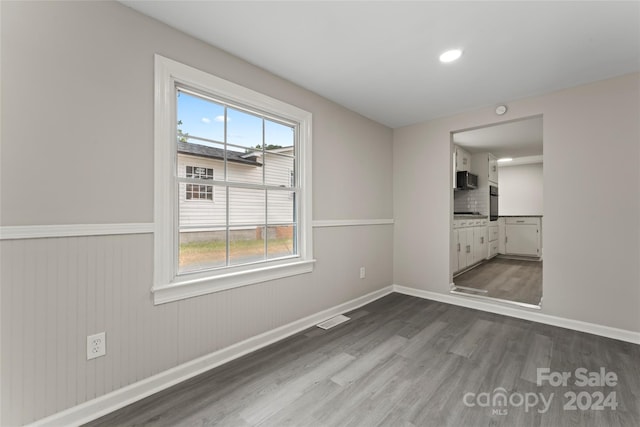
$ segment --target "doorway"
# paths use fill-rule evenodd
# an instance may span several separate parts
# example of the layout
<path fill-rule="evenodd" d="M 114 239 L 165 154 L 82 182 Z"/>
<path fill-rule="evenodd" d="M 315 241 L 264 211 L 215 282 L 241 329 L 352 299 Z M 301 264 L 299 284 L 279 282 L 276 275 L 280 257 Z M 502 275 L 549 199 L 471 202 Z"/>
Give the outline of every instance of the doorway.
<path fill-rule="evenodd" d="M 543 250 L 542 232 L 543 226 L 543 119 L 541 115 L 503 123 L 451 132 L 453 178 L 452 195 L 453 199 L 451 241 L 451 272 L 453 280 L 452 293 L 496 300 L 530 308 L 539 308 L 542 302 Z"/>

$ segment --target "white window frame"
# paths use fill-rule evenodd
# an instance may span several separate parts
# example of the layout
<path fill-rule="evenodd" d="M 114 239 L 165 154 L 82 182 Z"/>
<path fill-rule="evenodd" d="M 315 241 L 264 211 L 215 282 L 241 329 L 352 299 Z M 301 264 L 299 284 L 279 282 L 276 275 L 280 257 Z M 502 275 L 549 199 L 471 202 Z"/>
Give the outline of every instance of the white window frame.
<path fill-rule="evenodd" d="M 155 60 L 154 173 L 154 280 L 152 290 L 155 305 L 305 273 L 313 272 L 312 215 L 312 161 L 311 157 L 312 135 L 312 114 L 289 104 L 194 68 L 156 54 Z M 187 274 L 177 274 L 178 240 L 177 226 L 178 222 L 178 193 L 175 181 L 177 161 L 175 117 L 176 113 L 176 84 L 185 85 L 258 110 L 267 112 L 297 123 L 299 143 L 296 158 L 298 165 L 296 181 L 299 198 L 297 222 L 298 234 L 298 257 Z"/>

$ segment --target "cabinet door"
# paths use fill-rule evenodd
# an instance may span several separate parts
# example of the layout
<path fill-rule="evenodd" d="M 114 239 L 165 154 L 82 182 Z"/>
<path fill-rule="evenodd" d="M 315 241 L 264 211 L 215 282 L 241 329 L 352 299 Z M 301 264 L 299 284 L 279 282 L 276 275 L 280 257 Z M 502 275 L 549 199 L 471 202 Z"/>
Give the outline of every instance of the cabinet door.
<path fill-rule="evenodd" d="M 498 165 L 497 160 L 498 159 L 491 155 L 489 157 L 489 181 L 495 184 L 496 186 L 498 183 Z"/>
<path fill-rule="evenodd" d="M 471 159 L 469 153 L 462 149 L 458 147 L 456 149 L 456 171 L 470 171 L 470 163 Z"/>
<path fill-rule="evenodd" d="M 457 243 L 455 247 L 457 256 L 457 267 L 456 271 L 462 270 L 468 266 L 467 255 L 467 228 L 458 228 L 454 233 L 457 239 Z"/>
<path fill-rule="evenodd" d="M 488 227 L 488 240 L 489 242 L 493 242 L 498 240 L 498 227 L 497 225 L 493 225 Z"/>
<path fill-rule="evenodd" d="M 456 272 L 460 270 L 458 263 L 460 249 L 459 240 L 459 233 L 458 229 L 453 229 L 453 233 L 451 243 L 451 255 L 450 253 L 451 268 L 452 272 Z"/>
<path fill-rule="evenodd" d="M 473 228 L 467 228 L 460 231 L 461 243 L 465 243 L 462 247 L 462 256 L 464 259 L 464 267 L 471 266 L 474 262 L 474 239 Z M 461 237 L 464 236 L 464 242 Z"/>
<path fill-rule="evenodd" d="M 533 224 L 515 225 L 506 224 L 505 229 L 505 250 L 506 254 L 533 256 L 539 256 L 539 227 Z"/>
<path fill-rule="evenodd" d="M 489 245 L 489 258 L 491 258 L 497 255 L 498 253 L 498 242 L 496 241 L 494 242 L 490 242 Z"/>
<path fill-rule="evenodd" d="M 488 253 L 487 244 L 487 227 L 474 227 L 473 232 L 474 236 L 473 261 L 475 263 L 479 262 L 486 258 Z"/>

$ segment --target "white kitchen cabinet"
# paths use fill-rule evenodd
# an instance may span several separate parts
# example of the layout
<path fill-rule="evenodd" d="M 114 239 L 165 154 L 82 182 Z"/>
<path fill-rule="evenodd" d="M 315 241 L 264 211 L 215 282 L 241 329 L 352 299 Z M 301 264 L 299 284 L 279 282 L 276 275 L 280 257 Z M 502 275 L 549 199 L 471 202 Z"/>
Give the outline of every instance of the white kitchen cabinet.
<path fill-rule="evenodd" d="M 460 269 L 468 267 L 474 264 L 474 256 L 473 247 L 474 243 L 473 230 L 472 228 L 465 228 L 459 230 L 459 241 L 461 244 L 461 258 L 459 258 L 459 265 Z"/>
<path fill-rule="evenodd" d="M 538 217 L 507 217 L 505 220 L 505 254 L 510 255 L 516 255 L 537 257 L 541 257 L 541 219 Z"/>
<path fill-rule="evenodd" d="M 492 258 L 498 255 L 498 241 L 494 241 L 496 242 L 489 242 L 489 246 L 488 251 L 489 249 L 488 258 Z"/>
<path fill-rule="evenodd" d="M 489 153 L 488 156 L 488 180 L 490 184 L 497 186 L 498 184 L 498 165 L 497 158 L 493 155 Z"/>
<path fill-rule="evenodd" d="M 499 236 L 498 225 L 494 222 L 487 227 L 488 238 L 487 236 L 488 241 L 487 250 L 488 248 L 487 259 L 495 257 L 498 253 L 498 234 Z"/>
<path fill-rule="evenodd" d="M 471 165 L 471 157 L 470 153 L 460 147 L 456 146 L 455 149 L 456 171 L 470 171 Z"/>
<path fill-rule="evenodd" d="M 492 225 L 488 225 L 488 240 L 489 242 L 493 242 L 498 240 L 498 225 L 493 222 Z"/>
<path fill-rule="evenodd" d="M 488 245 L 486 219 L 478 220 L 454 220 L 454 227 L 452 235 L 451 267 L 454 273 L 465 269 L 485 259 L 487 255 Z"/>
<path fill-rule="evenodd" d="M 452 262 L 454 267 L 453 271 L 456 272 L 464 269 L 474 263 L 473 256 L 474 256 L 473 249 L 473 229 L 469 227 L 466 227 L 466 221 L 463 227 L 465 228 L 455 228 L 453 231 L 453 239 L 452 246 L 454 247 L 455 253 L 454 258 L 456 262 Z"/>
<path fill-rule="evenodd" d="M 488 250 L 487 237 L 487 226 L 477 226 L 472 228 L 473 232 L 473 264 L 477 263 L 483 260 L 487 257 Z"/>

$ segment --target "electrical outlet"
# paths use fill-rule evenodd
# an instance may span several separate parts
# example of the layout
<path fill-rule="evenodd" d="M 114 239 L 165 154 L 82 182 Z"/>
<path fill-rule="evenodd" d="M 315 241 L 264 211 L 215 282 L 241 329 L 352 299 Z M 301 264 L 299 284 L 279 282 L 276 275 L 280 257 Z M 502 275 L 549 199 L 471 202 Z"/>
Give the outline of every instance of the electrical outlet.
<path fill-rule="evenodd" d="M 106 336 L 105 332 L 104 332 L 88 336 L 87 339 L 87 360 L 89 360 L 106 355 Z"/>
<path fill-rule="evenodd" d="M 365 269 L 365 267 L 361 267 L 360 270 L 360 279 L 364 279 L 366 275 L 365 272 L 366 274 Z"/>

